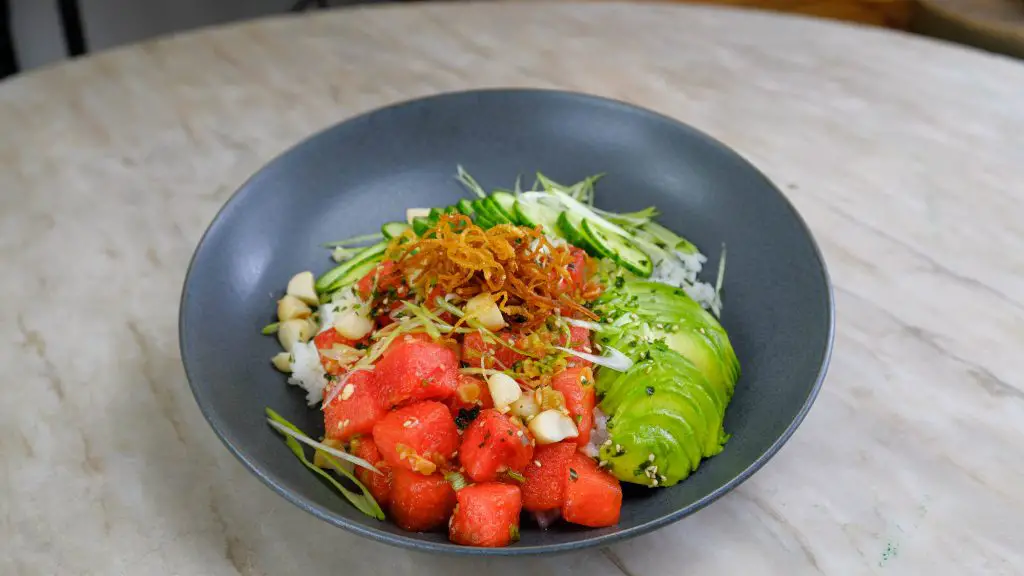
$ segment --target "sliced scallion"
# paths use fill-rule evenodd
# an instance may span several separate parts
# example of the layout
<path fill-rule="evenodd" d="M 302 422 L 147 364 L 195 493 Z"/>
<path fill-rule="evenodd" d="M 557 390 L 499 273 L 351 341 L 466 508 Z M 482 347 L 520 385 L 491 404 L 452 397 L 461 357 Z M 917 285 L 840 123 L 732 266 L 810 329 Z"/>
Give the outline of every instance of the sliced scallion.
<path fill-rule="evenodd" d="M 322 456 L 335 471 L 349 480 L 358 487 L 361 493 L 353 492 L 339 482 L 328 472 L 309 461 L 298 439 L 299 436 L 309 439 L 292 424 L 271 409 L 267 408 L 268 421 L 274 427 L 285 434 L 285 443 L 302 464 L 312 471 L 326 480 L 351 503 L 359 510 L 369 516 L 379 520 L 385 520 L 384 512 L 366 487 L 353 475 L 334 459 L 333 452 L 321 451 Z"/>

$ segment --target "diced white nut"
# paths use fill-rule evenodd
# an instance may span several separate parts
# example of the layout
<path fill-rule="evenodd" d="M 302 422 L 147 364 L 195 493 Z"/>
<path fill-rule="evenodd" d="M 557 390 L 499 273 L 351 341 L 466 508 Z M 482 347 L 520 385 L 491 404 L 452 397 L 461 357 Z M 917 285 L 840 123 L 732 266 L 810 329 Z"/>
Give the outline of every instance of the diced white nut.
<path fill-rule="evenodd" d="M 289 352 L 281 352 L 272 357 L 272 363 L 276 369 L 284 373 L 292 373 L 291 364 L 291 356 Z"/>
<path fill-rule="evenodd" d="M 352 309 L 348 309 L 336 315 L 334 319 L 334 327 L 343 337 L 353 340 L 360 340 L 373 330 L 373 322 L 368 318 L 357 310 Z"/>
<path fill-rule="evenodd" d="M 430 209 L 426 208 L 410 208 L 406 210 L 407 222 L 411 225 L 414 218 L 419 217 L 425 218 L 429 217 Z"/>
<path fill-rule="evenodd" d="M 578 431 L 576 425 L 570 417 L 557 410 L 545 410 L 532 419 L 528 424 L 528 428 L 533 435 L 537 443 L 542 445 L 560 442 L 569 438 L 574 438 L 578 436 Z"/>
<path fill-rule="evenodd" d="M 316 305 L 319 301 L 315 288 L 315 280 L 312 272 L 308 271 L 304 271 L 299 273 L 292 277 L 287 286 L 286 293 L 297 298 L 310 305 Z"/>
<path fill-rule="evenodd" d="M 523 394 L 521 397 L 510 405 L 511 413 L 521 418 L 526 422 L 535 416 L 540 412 L 540 408 L 535 398 L 534 394 Z"/>
<path fill-rule="evenodd" d="M 519 385 L 514 379 L 507 375 L 502 373 L 494 373 L 487 377 L 488 389 L 495 406 L 499 411 L 506 412 L 511 404 L 519 400 L 522 395 Z"/>
<path fill-rule="evenodd" d="M 277 312 L 278 318 L 281 322 L 297 318 L 301 319 L 308 318 L 312 315 L 312 310 L 305 302 L 294 296 L 290 295 L 286 295 L 278 301 Z"/>
<path fill-rule="evenodd" d="M 465 306 L 465 311 L 467 315 L 478 320 L 483 326 L 489 330 L 494 331 L 500 330 L 507 325 L 503 316 L 492 295 L 488 293 L 481 293 L 469 300 Z"/>
<path fill-rule="evenodd" d="M 277 335 L 280 342 L 285 351 L 290 353 L 293 349 L 296 343 L 305 343 L 313 336 L 316 330 L 316 326 L 308 319 L 293 319 L 280 323 Z"/>

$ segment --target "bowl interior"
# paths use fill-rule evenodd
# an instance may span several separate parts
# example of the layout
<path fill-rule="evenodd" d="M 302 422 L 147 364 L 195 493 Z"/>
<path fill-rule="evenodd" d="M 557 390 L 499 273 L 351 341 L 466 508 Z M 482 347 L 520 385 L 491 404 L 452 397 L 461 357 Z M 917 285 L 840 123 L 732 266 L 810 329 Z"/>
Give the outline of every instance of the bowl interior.
<path fill-rule="evenodd" d="M 670 119 L 620 103 L 582 95 L 545 91 L 499 90 L 441 95 L 381 109 L 344 122 L 308 139 L 268 164 L 241 188 L 218 215 L 196 251 L 183 291 L 180 330 L 182 358 L 199 407 L 231 451 L 269 486 L 299 506 L 336 525 L 395 544 L 445 551 L 510 554 L 558 551 L 604 543 L 644 532 L 693 512 L 745 479 L 779 448 L 808 410 L 823 376 L 831 344 L 832 308 L 828 276 L 808 230 L 780 192 L 750 164 L 713 139 Z M 311 435 L 323 433 L 320 411 L 307 407 L 300 389 L 288 386 L 267 360 L 280 349 L 275 339 L 259 335 L 260 327 L 274 320 L 275 302 L 293 273 L 307 269 L 319 274 L 331 265 L 323 242 L 376 231 L 383 222 L 404 219 L 405 208 L 448 205 L 464 195 L 452 176 L 460 163 L 486 187 L 511 185 L 519 174 L 528 185 L 538 169 L 558 181 L 573 182 L 593 173 L 606 173 L 597 188 L 597 205 L 614 210 L 637 210 L 653 204 L 662 212 L 661 222 L 695 242 L 709 257 L 704 278 L 713 280 L 722 244 L 728 247 L 723 320 L 741 363 L 742 374 L 724 424 L 732 436 L 723 453 L 705 462 L 691 478 L 668 490 L 628 489 L 619 526 L 589 531 L 562 526 L 544 532 L 524 522 L 520 544 L 496 551 L 451 546 L 443 534 L 414 534 L 365 517 L 300 465 L 264 420 L 264 407 L 272 407 Z"/>

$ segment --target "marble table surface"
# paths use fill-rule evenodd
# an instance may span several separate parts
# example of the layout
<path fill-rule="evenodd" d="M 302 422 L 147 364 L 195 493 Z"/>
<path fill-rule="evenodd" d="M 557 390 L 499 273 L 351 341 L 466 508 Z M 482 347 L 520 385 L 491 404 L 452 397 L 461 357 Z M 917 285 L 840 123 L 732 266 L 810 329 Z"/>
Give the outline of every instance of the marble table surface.
<path fill-rule="evenodd" d="M 682 5 L 532 4 L 426 5 L 336 11 L 209 29 L 107 52 L 0 83 L 0 423 L 0 574 L 493 574 L 661 575 L 666 574 L 1023 574 L 1024 562 L 1024 66 L 1015 61 L 891 32 L 781 16 Z M 836 286 L 838 329 L 832 368 L 817 403 L 789 444 L 757 475 L 714 505 L 669 528 L 605 549 L 547 558 L 491 560 L 430 556 L 386 547 L 330 527 L 274 495 L 230 456 L 204 421 L 186 385 L 177 345 L 178 298 L 189 257 L 202 232 L 230 193 L 265 161 L 312 132 L 375 106 L 440 91 L 493 86 L 560 87 L 631 101 L 691 123 L 739 150 L 778 183 L 806 218 L 821 245 Z"/>

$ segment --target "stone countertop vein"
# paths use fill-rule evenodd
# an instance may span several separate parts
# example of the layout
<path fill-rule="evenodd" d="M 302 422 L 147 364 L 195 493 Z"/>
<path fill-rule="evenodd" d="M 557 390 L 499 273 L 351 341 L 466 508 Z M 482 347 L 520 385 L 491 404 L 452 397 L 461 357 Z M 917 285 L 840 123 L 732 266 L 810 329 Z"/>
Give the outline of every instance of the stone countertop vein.
<path fill-rule="evenodd" d="M 334 574 L 415 574 L 436 573 L 644 575 L 684 574 L 1024 574 L 1024 121 L 1024 66 L 1014 61 L 895 33 L 775 15 L 671 5 L 459 4 L 346 10 L 258 21 L 167 38 L 44 69 L 0 84 L 0 363 L 0 574 Z M 836 286 L 838 330 L 831 372 L 815 406 L 792 440 L 770 464 L 730 495 L 679 524 L 610 548 L 550 558 L 494 561 L 438 557 L 392 549 L 331 527 L 272 494 L 225 450 L 201 416 L 186 385 L 177 345 L 178 298 L 189 257 L 206 225 L 234 189 L 270 158 L 316 130 L 379 105 L 442 91 L 495 86 L 559 87 L 626 100 L 689 122 L 740 151 L 779 184 L 803 214 L 821 244 Z"/>

